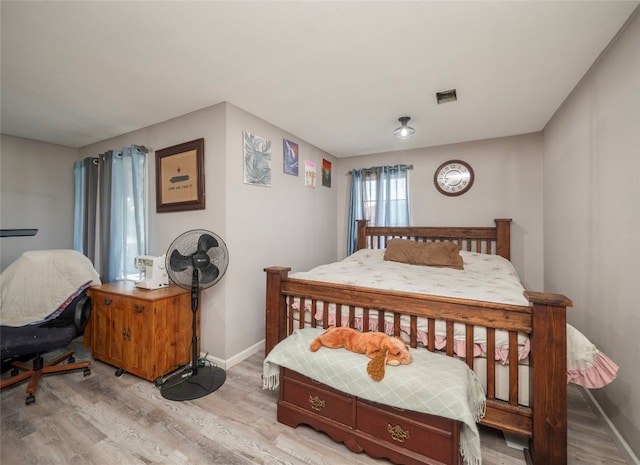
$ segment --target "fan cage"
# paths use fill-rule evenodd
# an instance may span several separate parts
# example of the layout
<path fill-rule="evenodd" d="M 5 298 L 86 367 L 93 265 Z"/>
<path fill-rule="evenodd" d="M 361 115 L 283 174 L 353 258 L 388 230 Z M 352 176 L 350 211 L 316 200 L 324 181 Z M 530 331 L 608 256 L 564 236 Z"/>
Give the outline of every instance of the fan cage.
<path fill-rule="evenodd" d="M 226 244 L 222 238 L 214 232 L 202 229 L 195 229 L 184 232 L 173 241 L 169 247 L 166 254 L 166 270 L 169 277 L 174 283 L 180 287 L 187 289 L 191 289 L 193 285 L 193 272 L 194 268 L 193 264 L 188 265 L 184 270 L 177 270 L 171 267 L 171 257 L 175 250 L 184 258 L 192 258 L 194 254 L 199 252 L 199 244 L 203 236 L 211 236 L 219 245 L 200 251 L 206 253 L 211 264 L 215 265 L 218 269 L 218 275 L 212 280 L 203 282 L 200 271 L 198 274 L 198 287 L 201 289 L 207 288 L 217 283 L 224 275 L 227 269 L 229 257 L 228 250 Z"/>

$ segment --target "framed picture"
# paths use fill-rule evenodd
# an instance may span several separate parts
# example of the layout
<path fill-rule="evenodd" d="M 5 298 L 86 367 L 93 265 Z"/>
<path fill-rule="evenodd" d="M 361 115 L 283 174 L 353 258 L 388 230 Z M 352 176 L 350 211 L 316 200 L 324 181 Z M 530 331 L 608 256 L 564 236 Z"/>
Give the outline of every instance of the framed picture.
<path fill-rule="evenodd" d="M 325 187 L 331 187 L 331 169 L 332 165 L 330 161 L 323 159 L 322 162 L 322 185 Z"/>
<path fill-rule="evenodd" d="M 299 149 L 298 144 L 288 140 L 283 139 L 283 159 L 284 173 L 289 175 L 298 176 L 299 172 Z"/>
<path fill-rule="evenodd" d="M 191 210 L 205 209 L 204 168 L 204 138 L 198 139 L 156 151 L 156 209 L 157 213 Z"/>
<path fill-rule="evenodd" d="M 244 183 L 258 186 L 271 187 L 271 141 L 267 139 L 248 132 L 243 132 L 244 152 Z"/>
<path fill-rule="evenodd" d="M 316 164 L 314 161 L 306 160 L 305 163 L 305 186 L 315 188 L 316 184 Z"/>

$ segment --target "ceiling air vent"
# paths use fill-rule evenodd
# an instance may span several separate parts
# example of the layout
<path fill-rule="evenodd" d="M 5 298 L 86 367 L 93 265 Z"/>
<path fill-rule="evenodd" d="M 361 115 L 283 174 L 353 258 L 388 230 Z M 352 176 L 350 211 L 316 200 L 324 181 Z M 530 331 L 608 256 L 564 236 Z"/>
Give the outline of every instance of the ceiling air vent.
<path fill-rule="evenodd" d="M 451 89 L 453 90 L 449 90 L 436 93 L 437 103 L 440 104 L 457 101 L 457 96 L 456 89 Z"/>

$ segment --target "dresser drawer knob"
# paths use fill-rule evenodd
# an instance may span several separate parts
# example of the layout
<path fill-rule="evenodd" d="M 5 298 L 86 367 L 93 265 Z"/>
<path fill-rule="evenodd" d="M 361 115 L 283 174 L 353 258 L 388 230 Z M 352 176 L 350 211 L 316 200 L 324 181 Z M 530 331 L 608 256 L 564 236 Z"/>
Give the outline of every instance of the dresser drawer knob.
<path fill-rule="evenodd" d="M 313 396 L 309 395 L 309 401 L 312 409 L 316 411 L 321 411 L 326 405 L 325 401 L 321 399 L 317 396 Z"/>
<path fill-rule="evenodd" d="M 111 305 L 113 301 L 111 300 L 113 299 L 105 298 L 103 300 L 103 304 L 106 305 Z"/>
<path fill-rule="evenodd" d="M 393 440 L 401 443 L 405 441 L 405 440 L 409 438 L 409 431 L 406 431 L 402 429 L 399 425 L 397 425 L 393 427 L 389 424 L 387 426 L 387 431 L 390 433 Z"/>
<path fill-rule="evenodd" d="M 143 305 L 134 304 L 134 308 L 135 312 L 141 313 L 142 312 L 145 310 L 145 306 Z"/>

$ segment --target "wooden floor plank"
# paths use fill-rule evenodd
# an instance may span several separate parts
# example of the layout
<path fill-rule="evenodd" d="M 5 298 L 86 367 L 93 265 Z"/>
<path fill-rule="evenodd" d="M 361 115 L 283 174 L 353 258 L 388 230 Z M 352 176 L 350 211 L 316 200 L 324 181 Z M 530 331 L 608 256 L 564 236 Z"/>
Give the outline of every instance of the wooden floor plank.
<path fill-rule="evenodd" d="M 128 374 L 121 377 L 114 376 L 115 368 L 93 360 L 91 376 L 84 377 L 82 372 L 45 376 L 37 392 L 35 405 L 25 405 L 24 383 L 1 392 L 0 411 L 0 462 L 4 465 L 67 465 L 73 463 L 92 465 L 303 465 L 332 465 L 349 463 L 355 465 L 389 465 L 388 461 L 353 453 L 343 445 L 335 443 L 326 435 L 304 426 L 293 429 L 276 422 L 277 391 L 262 391 L 261 375 L 263 354 L 258 353 L 229 370 L 224 385 L 215 392 L 199 399 L 181 402 L 166 400 L 154 384 Z M 581 389 L 569 384 L 569 426 L 568 431 L 569 465 L 627 465 L 606 425 Z M 500 431 L 480 427 L 483 465 L 525 465 L 522 451 L 507 446 Z M 78 360 L 89 359 L 89 353 L 79 338 L 72 345 Z"/>

